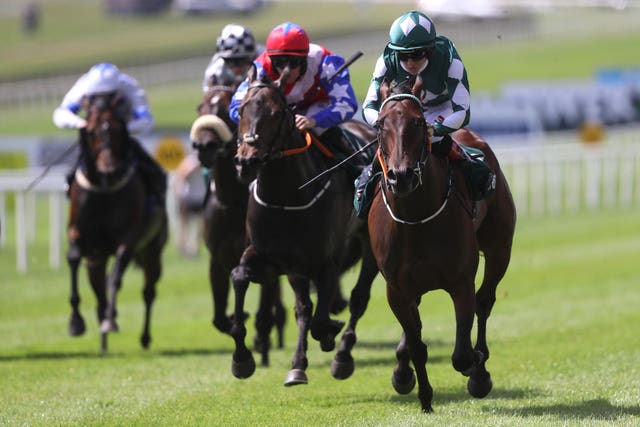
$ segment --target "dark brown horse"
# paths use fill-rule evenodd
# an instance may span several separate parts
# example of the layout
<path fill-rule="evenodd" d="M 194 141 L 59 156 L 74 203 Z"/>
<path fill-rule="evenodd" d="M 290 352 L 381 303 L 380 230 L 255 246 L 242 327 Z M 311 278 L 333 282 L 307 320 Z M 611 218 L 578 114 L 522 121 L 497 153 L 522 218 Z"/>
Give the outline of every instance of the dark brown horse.
<path fill-rule="evenodd" d="M 201 165 L 208 170 L 210 183 L 207 196 L 204 203 L 204 239 L 210 254 L 209 261 L 209 280 L 212 293 L 214 314 L 213 325 L 222 332 L 229 334 L 231 329 L 231 317 L 226 314 L 229 296 L 231 269 L 237 265 L 243 252 L 247 245 L 245 222 L 249 192 L 246 184 L 239 181 L 235 170 L 234 159 L 237 147 L 233 136 L 237 126 L 229 119 L 228 110 L 234 88 L 228 86 L 218 85 L 214 81 L 198 108 L 200 116 L 193 124 L 191 132 L 191 139 Z M 256 330 L 255 345 L 261 352 L 263 365 L 268 365 L 269 337 L 272 327 L 276 326 L 278 348 L 282 348 L 286 314 L 281 298 L 279 277 L 261 287 L 259 306 L 255 321 Z"/>
<path fill-rule="evenodd" d="M 78 336 L 85 332 L 85 324 L 79 310 L 78 269 L 82 257 L 86 260 L 90 283 L 97 298 L 97 316 L 100 323 L 102 352 L 107 351 L 107 333 L 119 331 L 116 321 L 116 295 L 121 286 L 124 272 L 132 260 L 144 270 L 144 289 L 145 315 L 141 343 L 147 349 L 151 340 L 149 327 L 152 304 L 156 295 L 156 285 L 161 275 L 161 254 L 167 240 L 167 216 L 165 208 L 148 195 L 137 171 L 130 147 L 131 141 L 125 121 L 119 118 L 125 116 L 124 105 L 117 96 L 99 95 L 85 100 L 87 113 L 87 128 L 80 131 L 81 167 L 77 169 L 75 177 L 70 189 L 70 210 L 68 228 L 69 247 L 67 257 L 71 272 L 71 296 L 72 314 L 69 324 L 69 335 Z M 106 275 L 107 262 L 112 255 L 114 259 L 110 274 Z"/>
<path fill-rule="evenodd" d="M 419 79 L 413 86 L 387 97 L 383 87 L 383 102 L 377 124 L 379 129 L 379 158 L 384 176 L 369 213 L 368 220 L 372 246 L 379 268 L 387 282 L 388 303 L 403 328 L 403 337 L 396 350 L 397 363 L 392 378 L 393 385 L 398 393 L 410 393 L 417 381 L 419 386 L 418 397 L 425 412 L 431 412 L 433 392 L 426 372 L 427 348 L 421 339 L 421 322 L 418 307 L 422 295 L 436 289 L 445 290 L 453 300 L 456 318 L 456 342 L 452 357 L 453 368 L 469 378 L 467 386 L 470 394 L 478 399 L 486 396 L 492 388 L 491 376 L 484 366 L 490 355 L 486 340 L 486 324 L 496 298 L 496 287 L 505 274 L 509 263 L 516 218 L 515 206 L 506 180 L 493 152 L 485 142 L 472 132 L 463 129 L 452 135 L 460 143 L 480 149 L 497 176 L 496 193 L 488 199 L 478 202 L 477 215 L 473 217 L 472 204 L 463 173 L 444 158 L 431 155 L 428 135 L 428 128 L 419 99 L 422 83 Z M 483 252 L 485 260 L 483 281 L 476 294 L 474 280 L 479 261 L 479 252 Z M 477 340 L 473 348 L 470 335 L 476 313 L 478 321 Z M 414 374 L 409 362 L 413 362 Z"/>
<path fill-rule="evenodd" d="M 247 217 L 250 244 L 244 252 L 238 266 L 232 273 L 236 301 L 234 322 L 232 333 L 236 344 L 232 364 L 232 373 L 239 378 L 247 378 L 253 374 L 255 367 L 253 356 L 244 343 L 246 331 L 242 317 L 245 295 L 250 282 L 267 283 L 282 274 L 286 274 L 295 294 L 295 315 L 298 327 L 298 341 L 292 361 L 292 367 L 285 381 L 287 386 L 307 383 L 307 337 L 309 330 L 314 339 L 319 340 L 322 351 L 332 351 L 335 347 L 335 339 L 344 323 L 330 319 L 330 310 L 339 285 L 339 278 L 349 249 L 347 243 L 356 225 L 352 204 L 353 194 L 353 183 L 344 169 L 340 169 L 326 181 L 317 182 L 303 189 L 298 188 L 329 167 L 330 162 L 309 133 L 302 134 L 295 127 L 294 116 L 280 88 L 288 75 L 288 69 L 284 70 L 280 80 L 272 83 L 266 76 L 257 80 L 253 68 L 249 73 L 249 89 L 241 106 L 238 133 L 239 148 L 236 157 L 238 173 L 246 182 L 255 181 L 251 189 Z M 370 281 L 366 284 L 365 307 L 369 287 L 378 270 L 371 257 L 371 262 L 362 264 L 373 270 L 359 276 Z M 317 303 L 314 312 L 309 290 L 312 284 L 317 291 Z"/>

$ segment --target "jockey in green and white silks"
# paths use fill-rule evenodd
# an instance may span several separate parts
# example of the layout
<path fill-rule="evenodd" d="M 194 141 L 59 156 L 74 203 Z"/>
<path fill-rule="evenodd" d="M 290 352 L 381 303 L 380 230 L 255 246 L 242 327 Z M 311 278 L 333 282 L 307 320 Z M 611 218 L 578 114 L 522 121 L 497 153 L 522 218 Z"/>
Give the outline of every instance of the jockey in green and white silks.
<path fill-rule="evenodd" d="M 472 189 L 475 198 L 485 197 L 493 191 L 495 184 L 495 176 L 489 167 L 481 161 L 471 157 L 452 140 L 449 134 L 467 125 L 470 117 L 470 93 L 466 70 L 454 43 L 446 37 L 438 34 L 432 21 L 423 13 L 416 11 L 410 11 L 397 18 L 390 27 L 389 42 L 376 63 L 372 78 L 363 106 L 363 116 L 366 122 L 372 125 L 376 123 L 381 104 L 380 95 L 380 86 L 384 80 L 393 85 L 400 83 L 412 76 L 419 75 L 423 82 L 423 91 L 420 97 L 424 110 L 424 117 L 433 128 L 432 149 L 435 154 L 449 157 L 453 161 L 459 162 L 465 171 L 475 168 L 470 174 L 476 176 L 479 169 L 482 173 L 480 180 Z M 372 168 L 366 168 L 359 179 L 356 190 L 356 205 L 360 202 L 366 184 L 372 177 Z"/>
<path fill-rule="evenodd" d="M 430 24 L 431 32 L 423 31 L 423 27 L 417 26 L 405 38 L 404 33 L 394 38 L 404 42 L 410 49 L 394 46 L 391 42 L 386 46 L 382 55 L 378 58 L 367 94 L 363 104 L 363 115 L 366 121 L 372 125 L 376 122 L 380 106 L 379 91 L 381 83 L 385 79 L 393 85 L 402 82 L 414 74 L 408 71 L 412 61 L 400 61 L 397 54 L 422 50 L 428 54 L 418 67 L 418 73 L 423 80 L 424 90 L 421 100 L 425 111 L 424 117 L 434 128 L 432 143 L 437 144 L 446 135 L 468 124 L 470 115 L 470 93 L 466 70 L 460 57 L 452 41 L 441 35 L 436 36 L 430 20 L 425 17 L 426 23 Z M 414 40 L 409 37 L 418 32 L 425 38 Z M 410 15 L 405 19 L 411 19 Z"/>

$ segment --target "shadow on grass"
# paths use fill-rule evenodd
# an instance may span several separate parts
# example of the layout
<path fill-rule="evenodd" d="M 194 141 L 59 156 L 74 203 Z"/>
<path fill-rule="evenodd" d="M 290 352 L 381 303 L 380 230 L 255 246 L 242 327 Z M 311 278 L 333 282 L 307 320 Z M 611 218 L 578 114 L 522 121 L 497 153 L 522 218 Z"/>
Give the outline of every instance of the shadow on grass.
<path fill-rule="evenodd" d="M 88 359 L 102 359 L 125 358 L 129 358 L 135 353 L 130 353 L 110 351 L 103 355 L 98 351 L 57 352 L 53 351 L 45 351 L 41 352 L 35 352 L 22 354 L 8 355 L 0 355 L 0 362 L 24 361 L 33 360 L 49 360 Z M 150 350 L 148 354 L 163 357 L 207 356 L 224 355 L 231 355 L 234 350 L 228 349 L 190 348 L 161 350 L 156 351 Z"/>
<path fill-rule="evenodd" d="M 640 416 L 640 406 L 617 406 L 604 399 L 594 399 L 570 404 L 560 404 L 546 405 L 528 406 L 517 409 L 497 408 L 493 407 L 485 410 L 494 413 L 500 413 L 504 415 L 512 415 L 526 417 L 554 415 L 560 418 L 581 419 L 615 421 L 617 418 L 629 416 Z"/>

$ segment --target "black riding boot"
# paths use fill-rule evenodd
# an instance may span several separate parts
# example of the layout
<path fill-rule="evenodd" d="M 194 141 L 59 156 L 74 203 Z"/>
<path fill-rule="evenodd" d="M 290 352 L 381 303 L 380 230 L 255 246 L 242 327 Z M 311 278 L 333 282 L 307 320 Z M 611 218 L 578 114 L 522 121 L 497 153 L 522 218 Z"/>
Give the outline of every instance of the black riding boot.
<path fill-rule="evenodd" d="M 436 154 L 445 155 L 452 161 L 459 165 L 467 177 L 471 192 L 472 199 L 475 201 L 489 197 L 495 191 L 496 179 L 495 175 L 492 169 L 484 162 L 482 154 L 479 150 L 468 148 L 469 150 L 478 151 L 478 156 L 471 155 L 448 135 L 445 135 L 442 140 L 432 145 L 432 151 Z"/>
<path fill-rule="evenodd" d="M 147 189 L 155 196 L 157 197 L 159 203 L 164 205 L 167 191 L 167 178 L 166 174 L 162 168 L 146 151 L 137 140 L 132 139 L 132 147 L 134 155 L 137 161 L 137 169 L 140 173 Z"/>

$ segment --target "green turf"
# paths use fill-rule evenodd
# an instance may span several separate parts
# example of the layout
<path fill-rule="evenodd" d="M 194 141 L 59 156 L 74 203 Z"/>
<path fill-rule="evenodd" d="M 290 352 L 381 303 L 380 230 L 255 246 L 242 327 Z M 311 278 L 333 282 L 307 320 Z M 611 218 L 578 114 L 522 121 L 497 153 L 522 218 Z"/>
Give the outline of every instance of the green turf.
<path fill-rule="evenodd" d="M 259 367 L 251 379 L 237 380 L 230 373 L 232 340 L 213 330 L 204 251 L 198 260 L 181 259 L 172 245 L 168 247 L 152 323 L 153 342 L 150 351 L 143 351 L 137 343 L 142 321 L 141 272 L 129 270 L 119 297 L 120 333 L 109 335 L 109 355 L 100 358 L 93 296 L 82 274 L 82 309 L 89 331 L 79 339 L 66 336 L 68 314 L 68 271 L 49 271 L 44 216 L 39 215 L 38 238 L 31 244 L 29 274 L 15 273 L 14 233 L 8 226 L 8 246 L 1 249 L 0 358 L 0 425 L 146 425 L 383 426 L 391 425 L 482 426 L 602 426 L 635 425 L 640 415 L 640 382 L 637 339 L 640 299 L 637 289 L 637 260 L 640 255 L 640 212 L 633 210 L 519 220 L 510 268 L 498 291 L 498 299 L 489 322 L 490 362 L 494 389 L 485 400 L 472 399 L 466 392 L 466 381 L 450 365 L 455 329 L 452 304 L 444 292 L 428 293 L 421 305 L 424 338 L 429 347 L 428 369 L 434 392 L 434 414 L 422 415 L 415 391 L 405 396 L 396 395 L 390 384 L 395 345 L 401 330 L 386 304 L 383 280 L 376 280 L 370 305 L 359 330 L 355 376 L 345 381 L 334 380 L 328 372 L 333 353 L 321 353 L 317 341 L 310 340 L 308 385 L 285 389 L 282 384 L 289 366 L 295 338 L 290 289 L 284 291 L 289 318 L 285 350 L 273 350 L 270 368 Z M 257 285 L 251 285 L 247 306 L 251 310 L 256 307 Z M 253 337 L 253 316 L 248 320 L 249 340 Z M 356 279 L 354 272 L 344 279 L 345 287 Z"/>

